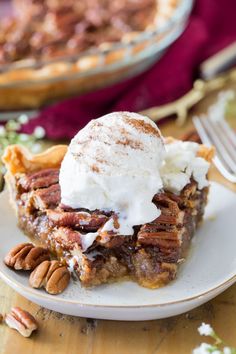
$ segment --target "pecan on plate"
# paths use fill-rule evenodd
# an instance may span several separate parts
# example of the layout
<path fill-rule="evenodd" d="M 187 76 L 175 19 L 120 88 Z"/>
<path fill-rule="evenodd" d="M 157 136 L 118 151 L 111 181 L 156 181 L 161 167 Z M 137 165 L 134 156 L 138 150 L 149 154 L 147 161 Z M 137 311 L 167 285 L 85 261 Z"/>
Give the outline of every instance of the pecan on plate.
<path fill-rule="evenodd" d="M 18 307 L 13 307 L 10 313 L 5 316 L 5 322 L 9 327 L 17 330 L 21 335 L 25 337 L 29 337 L 32 333 L 32 332 L 38 328 L 37 322 L 36 321 L 34 317 L 28 312 Z"/>
<path fill-rule="evenodd" d="M 59 261 L 53 260 L 55 261 L 45 261 L 38 265 L 35 269 L 31 274 L 29 280 L 30 285 L 35 288 L 40 288 L 44 287 L 46 291 L 50 294 L 55 295 L 61 293 L 68 286 L 70 278 L 70 273 L 65 265 L 61 264 Z"/>
<path fill-rule="evenodd" d="M 34 246 L 32 243 L 23 243 L 18 245 L 11 249 L 4 259 L 4 263 L 8 266 L 16 270 L 32 270 L 34 269 L 42 262 L 50 259 L 50 255 L 48 250 L 46 248 Z"/>

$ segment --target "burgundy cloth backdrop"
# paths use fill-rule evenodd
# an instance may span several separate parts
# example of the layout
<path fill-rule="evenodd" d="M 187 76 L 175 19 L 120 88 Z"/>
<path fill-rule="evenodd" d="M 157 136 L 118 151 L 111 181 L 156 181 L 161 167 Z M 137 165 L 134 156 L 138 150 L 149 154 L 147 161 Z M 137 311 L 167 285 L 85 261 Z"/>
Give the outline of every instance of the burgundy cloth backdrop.
<path fill-rule="evenodd" d="M 89 120 L 113 111 L 125 110 L 134 111 L 139 111 L 154 106 L 166 103 L 181 96 L 191 88 L 194 79 L 197 77 L 199 65 L 202 61 L 227 45 L 236 40 L 236 0 L 196 0 L 195 5 L 185 32 L 181 36 L 168 50 L 160 60 L 146 72 L 136 77 L 108 88 L 101 89 L 81 96 L 68 99 L 45 109 L 33 120 L 26 125 L 23 130 L 26 132 L 32 132 L 35 127 L 40 125 L 45 128 L 47 136 L 52 139 L 70 138 L 74 136 L 78 130 L 85 126 Z"/>

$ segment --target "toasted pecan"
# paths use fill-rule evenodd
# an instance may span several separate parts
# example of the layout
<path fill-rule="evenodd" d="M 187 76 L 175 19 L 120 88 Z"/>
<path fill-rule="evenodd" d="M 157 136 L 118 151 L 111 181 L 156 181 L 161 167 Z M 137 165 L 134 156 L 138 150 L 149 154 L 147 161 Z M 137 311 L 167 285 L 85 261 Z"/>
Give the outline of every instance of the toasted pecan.
<path fill-rule="evenodd" d="M 44 287 L 47 292 L 53 295 L 58 294 L 65 290 L 69 283 L 70 278 L 70 274 L 66 266 L 62 264 L 58 261 L 43 261 L 31 274 L 29 280 L 30 285 L 35 288 L 40 288 Z"/>
<path fill-rule="evenodd" d="M 33 270 L 37 265 L 46 260 L 50 260 L 50 255 L 48 250 L 46 248 L 40 247 L 36 247 L 31 243 L 23 243 L 18 245 L 11 249 L 4 259 L 4 263 L 8 266 L 16 270 Z"/>
<path fill-rule="evenodd" d="M 65 249 L 73 249 L 75 245 L 77 245 L 81 246 L 82 244 L 82 235 L 79 231 L 66 227 L 57 227 L 52 233 L 52 239 L 59 245 L 63 245 L 61 246 Z"/>
<path fill-rule="evenodd" d="M 65 226 L 84 229 L 87 231 L 95 231 L 107 221 L 108 217 L 102 214 L 88 213 L 89 212 L 80 211 L 76 211 L 70 212 L 72 211 L 65 212 L 59 209 L 55 210 L 49 210 L 47 211 L 47 215 L 49 219 L 54 225 L 59 226 Z"/>
<path fill-rule="evenodd" d="M 37 190 L 32 192 L 32 203 L 35 209 L 42 210 L 44 210 L 50 208 L 54 208 L 59 205 L 61 197 L 60 187 L 59 184 L 54 184 L 47 188 L 39 189 Z"/>
<path fill-rule="evenodd" d="M 58 183 L 59 179 L 59 170 L 57 169 L 46 169 L 44 170 L 28 174 L 23 176 L 18 180 L 18 184 L 26 191 L 35 190 L 41 188 L 50 187 L 50 186 Z"/>
<path fill-rule="evenodd" d="M 32 333 L 33 331 L 37 330 L 38 326 L 37 322 L 33 316 L 28 312 L 18 307 L 13 307 L 10 313 L 5 316 L 5 321 L 7 325 L 11 328 L 16 329 L 21 335 L 25 337 L 29 337 Z"/>

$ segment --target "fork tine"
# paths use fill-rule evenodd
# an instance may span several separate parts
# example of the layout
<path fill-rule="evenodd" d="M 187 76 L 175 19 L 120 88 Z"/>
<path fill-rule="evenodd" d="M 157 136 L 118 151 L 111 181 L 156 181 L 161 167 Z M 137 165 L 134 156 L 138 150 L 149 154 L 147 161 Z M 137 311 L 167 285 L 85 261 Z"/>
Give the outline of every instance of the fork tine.
<path fill-rule="evenodd" d="M 227 136 L 235 149 L 236 149 L 236 135 L 232 128 L 229 126 L 228 122 L 224 120 L 221 120 L 217 122 L 220 127 L 225 134 L 225 136 Z"/>
<path fill-rule="evenodd" d="M 233 161 L 232 166 L 233 164 L 236 168 L 236 150 L 232 144 L 231 141 L 231 139 L 226 135 L 224 130 L 222 132 L 222 129 L 224 129 L 222 126 L 218 121 L 215 121 L 211 118 L 210 118 L 206 120 L 207 124 L 208 122 L 210 127 L 211 124 L 212 131 L 214 131 L 216 135 L 216 137 L 228 152 L 228 153 L 230 157 Z"/>
<path fill-rule="evenodd" d="M 193 122 L 196 129 L 203 143 L 209 147 L 212 145 L 213 145 L 211 140 L 209 138 L 205 130 L 199 117 L 195 116 L 194 118 L 193 116 Z"/>
<path fill-rule="evenodd" d="M 219 158 L 218 155 L 221 156 L 220 152 L 219 154 L 219 148 L 218 150 L 216 145 L 216 151 L 217 153 L 213 160 L 215 165 L 217 168 L 225 178 L 234 183 L 236 183 L 236 175 L 230 172 L 229 171 L 227 167 L 228 166 L 225 162 L 225 161 Z M 204 144 L 209 145 L 207 146 L 215 145 L 208 132 L 204 125 L 202 124 L 203 120 L 197 117 L 193 117 L 193 122 L 198 133 L 200 137 Z M 205 116 L 204 119 L 206 119 Z"/>
<path fill-rule="evenodd" d="M 236 176 L 229 172 L 225 167 L 217 155 L 214 158 L 214 163 L 216 167 L 224 177 L 228 180 L 233 183 L 236 183 Z"/>
<path fill-rule="evenodd" d="M 213 125 L 211 124 L 210 123 L 209 119 L 206 118 L 201 120 L 202 124 L 205 128 L 212 141 L 215 146 L 218 153 L 222 158 L 231 171 L 236 172 L 236 163 L 226 148 L 224 143 L 222 141 L 222 137 L 218 137 L 222 135 L 222 133 L 215 130 Z"/>

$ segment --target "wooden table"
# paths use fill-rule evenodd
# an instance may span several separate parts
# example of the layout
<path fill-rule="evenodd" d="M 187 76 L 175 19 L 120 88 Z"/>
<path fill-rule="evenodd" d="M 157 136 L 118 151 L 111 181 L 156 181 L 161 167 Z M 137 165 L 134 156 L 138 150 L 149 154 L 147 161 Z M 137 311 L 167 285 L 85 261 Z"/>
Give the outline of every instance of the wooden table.
<path fill-rule="evenodd" d="M 72 354 L 76 353 L 81 354 L 190 354 L 193 348 L 208 339 L 199 337 L 197 329 L 202 322 L 210 323 L 229 345 L 236 346 L 236 284 L 215 299 L 185 314 L 166 319 L 141 322 L 121 322 L 98 320 L 92 320 L 62 315 L 39 307 L 19 295 L 0 280 L 0 313 L 5 313 L 13 306 L 17 305 L 29 311 L 38 319 L 40 329 L 30 339 L 24 338 L 15 331 L 0 323 L 0 354 L 28 353 L 41 354 Z M 184 128 L 177 128 L 172 121 L 161 127 L 164 135 L 171 135 L 178 137 L 192 128 L 190 120 Z M 213 167 L 210 175 L 211 179 L 215 180 L 236 191 L 236 187 L 223 179 Z M 205 109 L 211 97 L 201 107 L 197 109 L 197 113 Z"/>

